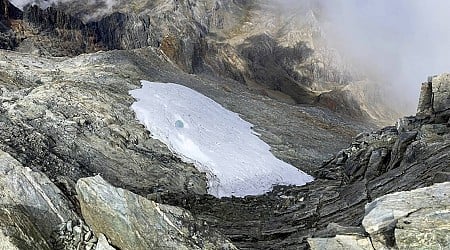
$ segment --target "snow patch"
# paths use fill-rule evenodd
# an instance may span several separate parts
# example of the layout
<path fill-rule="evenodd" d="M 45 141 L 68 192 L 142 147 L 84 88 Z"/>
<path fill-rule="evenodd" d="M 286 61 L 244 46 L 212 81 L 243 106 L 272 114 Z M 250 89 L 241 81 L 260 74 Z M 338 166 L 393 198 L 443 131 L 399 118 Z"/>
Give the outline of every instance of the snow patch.
<path fill-rule="evenodd" d="M 270 191 L 274 185 L 302 185 L 312 181 L 312 177 L 273 156 L 270 150 L 270 146 L 261 140 L 252 129 L 252 124 L 242 119 L 236 114 L 226 109 L 211 99 L 187 87 L 172 83 L 161 83 L 141 81 L 143 87 L 129 92 L 137 101 L 130 107 L 135 111 L 137 119 L 151 132 L 153 138 L 160 140 L 185 161 L 192 163 L 202 172 L 206 172 L 208 179 L 208 192 L 216 197 L 233 196 L 243 197 L 247 195 L 259 195 Z"/>

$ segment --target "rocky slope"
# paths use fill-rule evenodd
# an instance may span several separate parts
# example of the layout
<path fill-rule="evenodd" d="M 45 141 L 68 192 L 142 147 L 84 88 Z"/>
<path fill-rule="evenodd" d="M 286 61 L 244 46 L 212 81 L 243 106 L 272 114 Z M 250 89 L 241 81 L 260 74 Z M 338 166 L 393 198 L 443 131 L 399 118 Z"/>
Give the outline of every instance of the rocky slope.
<path fill-rule="evenodd" d="M 320 6 L 308 0 L 296 4 L 296 8 L 288 9 L 284 3 L 269 0 L 235 1 L 210 0 L 190 1 L 118 1 L 107 8 L 100 8 L 102 1 L 89 1 L 65 2 L 47 9 L 41 9 L 37 6 L 23 6 L 23 11 L 14 16 L 8 16 L 7 28 L 15 39 L 10 45 L 1 47 L 28 53 L 57 56 L 71 56 L 103 50 L 143 48 L 149 46 L 160 49 L 175 64 L 185 72 L 203 75 L 218 75 L 241 82 L 256 92 L 284 102 L 320 105 L 339 113 L 363 119 L 372 119 L 385 122 L 396 118 L 394 109 L 387 105 L 382 93 L 377 91 L 357 72 L 352 72 L 352 67 L 343 61 L 335 50 L 326 44 L 327 37 L 321 29 L 320 16 L 321 11 Z"/>
<path fill-rule="evenodd" d="M 363 229 L 351 228 L 329 227 L 334 222 L 346 227 L 360 227 L 364 214 L 364 208 L 366 204 L 388 193 L 411 190 L 432 185 L 433 183 L 450 181 L 449 107 L 448 90 L 450 86 L 449 74 L 433 78 L 424 85 L 421 104 L 418 109 L 418 116 L 401 118 L 396 127 L 387 127 L 378 131 L 358 135 L 350 147 L 341 151 L 333 158 L 325 162 L 315 173 L 316 181 L 303 187 L 280 188 L 269 194 L 259 197 L 248 197 L 244 199 L 228 199 L 218 200 L 210 197 L 201 199 L 195 198 L 185 201 L 175 197 L 168 197 L 167 202 L 187 207 L 196 215 L 214 225 L 233 240 L 236 245 L 241 248 L 278 249 L 307 247 L 306 238 L 311 236 L 318 237 L 329 237 L 344 232 L 365 236 Z M 382 243 L 390 248 L 395 246 L 395 241 L 392 236 Z M 445 226 L 449 223 L 444 215 L 442 219 Z"/>
<path fill-rule="evenodd" d="M 319 249 L 350 245 L 364 249 L 448 247 L 448 196 L 450 177 L 450 94 L 450 74 L 432 77 L 423 86 L 417 115 L 399 119 L 397 125 L 370 132 L 374 126 L 365 120 L 364 105 L 370 106 L 363 86 L 351 82 L 353 76 L 332 51 L 324 45 L 314 6 L 292 10 L 290 15 L 281 17 L 276 6 L 260 1 L 131 1 L 110 6 L 103 12 L 84 2 L 42 10 L 36 7 L 27 7 L 22 11 L 1 0 L 1 46 L 9 50 L 0 50 L 0 249 L 163 249 L 172 248 L 195 249 Z M 134 101 L 128 91 L 138 88 L 142 79 L 158 82 L 175 82 L 194 89 L 240 115 L 252 124 L 277 157 L 314 176 L 317 180 L 303 187 L 275 187 L 274 191 L 260 196 L 218 199 L 206 194 L 206 178 L 195 167 L 180 160 L 162 143 L 154 139 L 136 119 L 130 107 Z"/>
<path fill-rule="evenodd" d="M 100 173 L 106 180 L 114 185 L 159 202 L 183 207 L 192 213 L 194 220 L 188 219 L 188 223 L 207 225 L 206 229 L 199 229 L 202 236 L 203 230 L 223 233 L 237 248 L 308 248 L 308 237 L 323 238 L 346 234 L 367 236 L 360 227 L 364 214 L 364 206 L 369 202 L 388 193 L 410 190 L 449 180 L 448 74 L 433 78 L 424 85 L 419 116 L 400 119 L 397 127 L 388 127 L 376 132 L 359 134 L 348 149 L 343 150 L 329 161 L 326 155 L 339 151 L 356 132 L 364 128 L 353 121 L 346 121 L 325 109 L 303 106 L 293 106 L 256 95 L 235 82 L 219 83 L 220 79 L 208 79 L 186 74 L 175 67 L 159 52 L 150 48 L 136 51 L 114 51 L 83 55 L 73 58 L 46 58 L 13 52 L 1 51 L 2 59 L 0 148 L 14 165 L 28 167 L 34 174 L 51 177 L 46 180 L 60 195 L 69 208 L 74 217 L 45 221 L 50 223 L 34 224 L 37 216 L 29 211 L 17 212 L 17 220 L 30 222 L 12 222 L 19 227 L 27 227 L 16 232 L 31 232 L 17 237 L 26 242 L 42 242 L 43 246 L 70 248 L 75 243 L 92 247 L 94 240 L 80 241 L 91 229 L 74 235 L 73 225 L 81 225 L 78 218 L 83 217 L 91 225 L 99 240 L 101 233 L 113 241 L 116 230 L 106 226 L 99 229 L 81 212 L 79 204 L 82 194 L 75 189 L 75 183 L 81 178 Z M 138 87 L 139 79 L 180 82 L 205 94 L 257 125 L 256 129 L 272 147 L 275 154 L 314 175 L 318 180 L 304 187 L 278 187 L 271 193 L 257 197 L 216 199 L 205 195 L 205 178 L 192 166 L 182 162 L 171 154 L 164 145 L 152 139 L 137 121 L 129 107 L 133 101 L 127 91 Z M 52 228 L 65 240 L 55 241 L 49 236 L 50 230 L 38 229 L 41 235 L 33 236 L 38 225 Z M 40 211 L 33 208 L 51 201 L 55 202 L 55 197 L 48 195 L 31 206 L 31 211 Z M 23 202 L 15 198 L 3 202 L 9 207 L 16 207 Z M 70 223 L 71 231 L 61 231 L 58 225 Z M 10 180 L 7 174 L 3 190 L 11 190 Z M 33 194 L 27 188 L 21 200 Z M 60 208 L 52 204 L 49 209 Z"/>

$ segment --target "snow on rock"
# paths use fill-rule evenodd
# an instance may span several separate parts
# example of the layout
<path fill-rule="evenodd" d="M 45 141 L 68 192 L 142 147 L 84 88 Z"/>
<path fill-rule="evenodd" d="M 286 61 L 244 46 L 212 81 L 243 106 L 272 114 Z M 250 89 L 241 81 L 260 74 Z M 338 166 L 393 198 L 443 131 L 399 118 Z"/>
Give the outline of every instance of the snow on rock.
<path fill-rule="evenodd" d="M 208 192 L 216 197 L 233 196 L 259 195 L 271 190 L 273 185 L 303 185 L 313 180 L 311 176 L 276 158 L 270 151 L 270 146 L 257 137 L 252 130 L 252 125 L 242 119 L 236 114 L 226 109 L 211 99 L 189 88 L 173 83 L 160 83 L 141 81 L 143 87 L 129 92 L 137 100 L 132 106 L 138 119 L 151 132 L 153 137 L 165 143 L 168 147 L 185 161 L 193 163 L 202 172 L 206 173 L 209 181 Z"/>

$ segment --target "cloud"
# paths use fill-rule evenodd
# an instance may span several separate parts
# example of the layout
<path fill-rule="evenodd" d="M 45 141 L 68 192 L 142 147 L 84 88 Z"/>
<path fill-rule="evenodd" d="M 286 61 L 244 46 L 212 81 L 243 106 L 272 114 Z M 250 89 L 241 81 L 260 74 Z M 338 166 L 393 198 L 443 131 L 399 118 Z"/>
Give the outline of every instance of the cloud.
<path fill-rule="evenodd" d="M 410 113 L 414 112 L 419 93 L 420 83 L 426 80 L 427 76 L 450 71 L 450 31 L 449 27 L 450 19 L 448 12 L 450 8 L 450 1 L 444 0 L 429 0 L 425 1 L 419 0 L 379 0 L 375 1 L 363 0 L 323 0 L 325 27 L 326 32 L 329 36 L 329 41 L 341 51 L 341 53 L 373 79 L 391 90 L 395 99 L 394 103 L 407 106 L 404 111 Z"/>

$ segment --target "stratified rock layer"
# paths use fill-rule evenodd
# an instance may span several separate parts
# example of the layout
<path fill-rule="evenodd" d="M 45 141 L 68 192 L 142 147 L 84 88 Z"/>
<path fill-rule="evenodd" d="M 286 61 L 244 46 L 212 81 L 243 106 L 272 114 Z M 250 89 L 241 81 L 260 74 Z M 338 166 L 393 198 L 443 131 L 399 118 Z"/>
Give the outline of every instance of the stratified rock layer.
<path fill-rule="evenodd" d="M 342 150 L 334 157 L 325 162 L 316 172 L 316 181 L 303 187 L 277 188 L 271 193 L 264 196 L 241 199 L 225 199 L 219 200 L 206 197 L 200 200 L 192 198 L 186 202 L 177 197 L 167 197 L 165 201 L 189 208 L 196 216 L 209 222 L 231 238 L 239 248 L 280 248 L 286 249 L 308 248 L 306 237 L 329 238 L 338 235 L 348 235 L 342 229 L 332 230 L 327 228 L 330 223 L 338 223 L 343 226 L 360 227 L 364 216 L 364 208 L 367 203 L 381 196 L 398 191 L 406 191 L 429 186 L 435 183 L 450 181 L 450 136 L 448 124 L 449 114 L 445 112 L 436 112 L 422 117 L 406 117 L 399 120 L 397 127 L 388 127 L 369 133 L 362 133 L 356 137 L 349 148 Z M 393 233 L 389 236 L 383 236 L 385 245 L 396 244 L 392 241 Z M 340 239 L 329 239 L 335 243 Z M 450 82 L 444 82 L 447 87 Z M 357 235 L 365 237 L 363 233 Z"/>
<path fill-rule="evenodd" d="M 80 179 L 77 184 L 77 191 L 83 216 L 87 222 L 92 226 L 97 234 L 104 234 L 111 240 L 112 244 L 122 249 L 134 249 L 138 250 L 155 249 L 234 249 L 233 245 L 219 235 L 211 231 L 200 231 L 200 225 L 196 225 L 192 215 L 186 210 L 176 207 L 158 204 L 126 190 L 115 188 L 103 180 L 100 176 L 90 178 Z"/>

